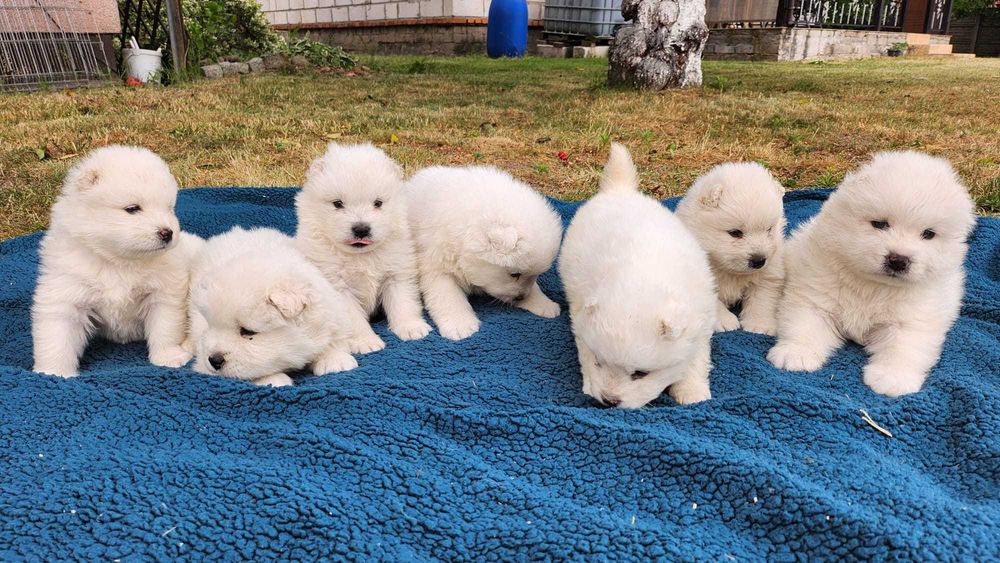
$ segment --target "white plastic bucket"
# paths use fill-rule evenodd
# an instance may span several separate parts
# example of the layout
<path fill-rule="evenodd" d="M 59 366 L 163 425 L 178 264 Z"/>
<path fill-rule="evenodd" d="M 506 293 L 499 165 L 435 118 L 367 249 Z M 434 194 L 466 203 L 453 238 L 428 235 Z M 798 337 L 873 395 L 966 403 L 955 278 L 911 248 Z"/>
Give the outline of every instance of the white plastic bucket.
<path fill-rule="evenodd" d="M 144 83 L 157 78 L 162 68 L 162 53 L 154 50 L 125 48 L 121 50 L 128 75 Z"/>

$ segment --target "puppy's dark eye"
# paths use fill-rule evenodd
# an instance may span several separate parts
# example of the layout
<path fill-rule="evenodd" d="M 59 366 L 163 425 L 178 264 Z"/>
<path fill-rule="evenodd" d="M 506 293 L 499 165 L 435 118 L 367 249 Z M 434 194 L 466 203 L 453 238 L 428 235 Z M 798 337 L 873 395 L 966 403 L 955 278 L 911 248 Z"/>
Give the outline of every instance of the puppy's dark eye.
<path fill-rule="evenodd" d="M 637 370 L 633 372 L 632 371 L 631 378 L 633 380 L 638 380 L 643 378 L 647 376 L 649 372 L 647 371 Z"/>
<path fill-rule="evenodd" d="M 340 200 L 334 200 L 332 203 L 335 208 L 338 209 L 343 209 L 344 207 L 344 203 Z"/>
<path fill-rule="evenodd" d="M 257 334 L 257 332 L 248 329 L 244 327 L 240 327 L 240 335 L 244 337 L 251 337 Z"/>
<path fill-rule="evenodd" d="M 889 228 L 889 222 L 882 220 L 871 221 L 871 226 L 878 230 L 884 230 Z"/>
<path fill-rule="evenodd" d="M 516 280 L 520 278 L 522 275 L 521 273 L 517 272 L 515 273 L 509 273 L 510 277 Z"/>
<path fill-rule="evenodd" d="M 141 206 L 137 205 L 131 205 L 125 208 L 124 207 L 124 211 L 130 214 L 135 214 L 141 212 L 142 210 Z"/>
<path fill-rule="evenodd" d="M 734 238 L 738 239 L 742 238 L 744 234 L 742 230 L 736 229 L 731 230 L 727 231 L 730 236 Z"/>
<path fill-rule="evenodd" d="M 936 232 L 931 229 L 927 229 L 922 232 L 922 238 L 926 240 L 930 240 L 934 238 L 936 236 Z"/>
<path fill-rule="evenodd" d="M 377 208 L 381 208 L 383 204 L 383 201 L 380 199 L 376 199 L 373 203 L 374 207 Z"/>

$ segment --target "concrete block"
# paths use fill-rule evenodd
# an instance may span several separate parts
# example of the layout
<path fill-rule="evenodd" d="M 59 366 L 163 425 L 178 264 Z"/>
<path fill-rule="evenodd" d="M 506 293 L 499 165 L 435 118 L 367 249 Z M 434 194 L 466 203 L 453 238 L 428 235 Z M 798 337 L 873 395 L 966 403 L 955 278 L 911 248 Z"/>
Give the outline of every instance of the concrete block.
<path fill-rule="evenodd" d="M 318 5 L 321 8 L 326 8 L 335 6 L 335 0 L 319 0 Z"/>
<path fill-rule="evenodd" d="M 249 74 L 251 71 L 249 64 L 245 62 L 233 63 L 236 64 L 237 72 L 240 74 Z"/>
<path fill-rule="evenodd" d="M 406 1 L 398 3 L 398 14 L 400 19 L 410 19 L 419 17 L 419 1 Z"/>
<path fill-rule="evenodd" d="M 221 69 L 223 76 L 229 76 L 239 74 L 240 68 L 240 63 L 228 62 L 221 62 L 217 64 Z"/>
<path fill-rule="evenodd" d="M 263 58 L 263 62 L 265 70 L 281 70 L 285 68 L 289 65 L 289 57 L 281 52 L 267 55 Z"/>
<path fill-rule="evenodd" d="M 398 19 L 398 5 L 395 3 L 384 3 L 385 9 L 385 19 L 390 20 Z"/>
<path fill-rule="evenodd" d="M 348 6 L 352 5 L 352 0 L 334 0 L 335 6 Z"/>
<path fill-rule="evenodd" d="M 305 0 L 288 0 L 288 5 L 290 10 L 297 10 L 305 8 Z"/>
<path fill-rule="evenodd" d="M 443 0 L 420 0 L 420 17 L 424 18 L 435 17 L 443 17 Z"/>
<path fill-rule="evenodd" d="M 269 14 L 271 23 L 275 25 L 282 25 L 287 24 L 287 11 L 283 11 L 279 12 L 273 12 Z"/>
<path fill-rule="evenodd" d="M 349 21 L 353 22 L 358 21 L 365 21 L 365 6 L 361 5 L 357 6 L 348 6 L 349 16 Z"/>
<path fill-rule="evenodd" d="M 451 0 L 452 7 L 449 15 L 460 17 L 486 17 L 487 13 L 483 0 Z M 531 7 L 529 5 L 529 18 L 531 17 L 530 14 Z"/>
<path fill-rule="evenodd" d="M 382 20 L 386 19 L 385 7 L 384 4 L 373 4 L 366 6 L 366 12 L 365 16 L 367 21 L 371 21 Z"/>
<path fill-rule="evenodd" d="M 275 10 L 283 11 L 287 11 L 289 8 L 289 0 L 275 0 Z"/>
<path fill-rule="evenodd" d="M 303 7 L 307 9 L 313 9 L 318 8 L 319 4 L 318 0 L 304 0 L 303 3 Z"/>
<path fill-rule="evenodd" d="M 301 19 L 301 23 L 306 24 L 317 23 L 316 9 L 305 9 L 300 11 Z"/>
<path fill-rule="evenodd" d="M 331 17 L 330 22 L 345 22 L 349 21 L 349 15 L 347 7 L 337 7 L 331 9 Z"/>
<path fill-rule="evenodd" d="M 201 68 L 206 78 L 211 79 L 223 78 L 223 72 L 221 66 L 218 64 L 212 64 L 210 65 L 202 66 Z"/>
<path fill-rule="evenodd" d="M 735 46 L 734 49 L 735 53 L 740 54 L 751 54 L 755 51 L 753 43 L 742 43 Z"/>
<path fill-rule="evenodd" d="M 537 54 L 542 57 L 553 58 L 567 58 L 569 55 L 569 49 L 566 47 L 559 47 L 546 44 L 537 44 Z"/>
<path fill-rule="evenodd" d="M 300 10 L 291 10 L 287 11 L 288 19 L 287 23 L 291 25 L 298 24 L 302 23 L 301 18 Z"/>

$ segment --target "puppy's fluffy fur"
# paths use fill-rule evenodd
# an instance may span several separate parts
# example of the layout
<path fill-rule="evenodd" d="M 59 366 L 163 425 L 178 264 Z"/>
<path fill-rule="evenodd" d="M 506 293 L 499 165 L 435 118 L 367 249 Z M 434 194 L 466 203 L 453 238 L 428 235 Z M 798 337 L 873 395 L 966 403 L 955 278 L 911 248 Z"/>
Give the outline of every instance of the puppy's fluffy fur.
<path fill-rule="evenodd" d="M 784 268 L 782 251 L 785 223 L 782 200 L 784 190 L 764 167 L 755 163 L 728 163 L 715 167 L 696 181 L 677 207 L 677 215 L 697 238 L 708 255 L 717 286 L 718 296 L 716 331 L 730 331 L 742 327 L 747 331 L 772 335 L 776 333 L 776 309 L 784 279 Z M 728 308 L 742 302 L 741 316 L 737 318 Z"/>
<path fill-rule="evenodd" d="M 967 191 L 946 160 L 911 151 L 881 153 L 845 179 L 814 218 L 795 232 L 786 246 L 787 281 L 779 312 L 778 341 L 767 356 L 776 367 L 796 371 L 818 370 L 846 338 L 862 344 L 871 357 L 863 372 L 864 382 L 879 394 L 898 396 L 918 391 L 939 357 L 946 334 L 958 316 L 964 281 L 963 261 L 967 250 L 966 240 L 975 223 L 974 206 Z"/>
<path fill-rule="evenodd" d="M 326 153 L 312 163 L 302 190 L 295 199 L 298 218 L 297 244 L 308 259 L 319 268 L 334 287 L 353 296 L 358 305 L 352 312 L 356 337 L 352 342 L 352 350 L 360 354 L 383 348 L 385 343 L 371 330 L 368 320 L 380 305 L 384 308 L 390 329 L 403 340 L 419 339 L 430 333 L 430 327 L 423 319 L 418 287 L 416 259 L 407 216 L 406 200 L 402 192 L 403 176 L 400 167 L 383 152 L 370 144 L 343 146 L 331 142 Z"/>
<path fill-rule="evenodd" d="M 191 352 L 185 348 L 189 260 L 203 241 L 192 235 L 181 233 L 174 209 L 178 187 L 165 162 L 149 150 L 135 147 L 111 146 L 95 150 L 69 170 L 60 195 L 52 209 L 50 228 L 41 243 L 39 276 L 32 309 L 35 371 L 69 377 L 77 374 L 80 358 L 91 336 L 96 334 L 118 343 L 147 339 L 150 363 L 177 368 L 191 359 Z"/>
<path fill-rule="evenodd" d="M 601 183 L 600 192 L 579 209 L 567 231 L 559 265 L 566 292 L 583 378 L 583 392 L 606 404 L 626 408 L 638 408 L 658 397 L 666 387 L 679 404 L 709 400 L 710 343 L 716 314 L 714 284 L 706 255 L 681 221 L 655 200 L 639 193 L 636 171 L 626 148 L 614 143 Z"/>
<path fill-rule="evenodd" d="M 350 298 L 334 290 L 316 267 L 307 261 L 296 248 L 293 239 L 273 229 L 244 230 L 239 227 L 210 239 L 195 259 L 192 269 L 191 296 L 191 335 L 196 347 L 195 371 L 278 386 L 293 383 L 284 371 L 300 369 L 309 364 L 316 375 L 353 369 L 358 364 L 349 352 L 350 323 L 345 314 Z"/>
<path fill-rule="evenodd" d="M 562 228 L 560 218 L 544 198 L 527 185 L 492 167 L 471 166 L 462 168 L 432 167 L 419 171 L 406 186 L 411 224 L 419 258 L 420 286 L 428 310 L 442 336 L 456 341 L 476 333 L 480 324 L 467 298 L 467 294 L 482 292 L 540 316 L 550 318 L 558 316 L 560 307 L 543 294 L 537 283 L 537 277 L 549 269 L 558 251 Z"/>

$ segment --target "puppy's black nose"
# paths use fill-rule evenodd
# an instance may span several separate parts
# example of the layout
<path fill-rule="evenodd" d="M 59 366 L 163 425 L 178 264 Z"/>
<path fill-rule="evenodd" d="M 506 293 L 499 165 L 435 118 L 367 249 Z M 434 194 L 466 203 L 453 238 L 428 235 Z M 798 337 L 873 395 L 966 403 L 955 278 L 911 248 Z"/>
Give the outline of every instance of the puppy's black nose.
<path fill-rule="evenodd" d="M 602 395 L 602 402 L 608 406 L 613 407 L 617 407 L 621 402 L 620 398 L 604 395 Z"/>
<path fill-rule="evenodd" d="M 208 360 L 210 364 L 213 368 L 217 370 L 221 368 L 225 363 L 225 359 L 224 355 L 216 353 L 211 355 Z"/>
<path fill-rule="evenodd" d="M 352 226 L 351 231 L 354 237 L 359 238 L 364 238 L 368 237 L 371 233 L 371 228 L 369 224 L 365 223 L 357 223 Z"/>
<path fill-rule="evenodd" d="M 517 303 L 522 301 L 526 298 L 526 294 L 518 294 L 513 298 L 513 302 Z"/>
<path fill-rule="evenodd" d="M 766 259 L 763 255 L 755 254 L 756 255 L 751 255 L 748 261 L 748 265 L 753 269 L 759 269 L 763 267 L 766 263 Z"/>
<path fill-rule="evenodd" d="M 158 237 L 161 241 L 165 243 L 169 243 L 172 239 L 173 235 L 173 231 L 168 228 L 160 228 L 157 233 Z"/>
<path fill-rule="evenodd" d="M 884 266 L 889 270 L 895 273 L 903 273 L 907 271 L 911 263 L 911 258 L 892 252 L 887 255 L 884 262 Z"/>

